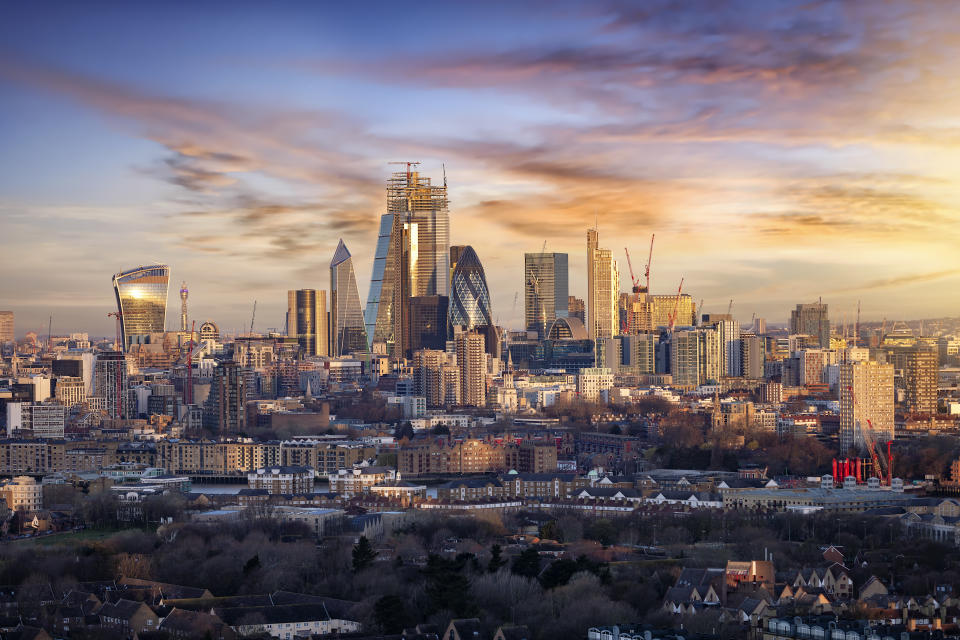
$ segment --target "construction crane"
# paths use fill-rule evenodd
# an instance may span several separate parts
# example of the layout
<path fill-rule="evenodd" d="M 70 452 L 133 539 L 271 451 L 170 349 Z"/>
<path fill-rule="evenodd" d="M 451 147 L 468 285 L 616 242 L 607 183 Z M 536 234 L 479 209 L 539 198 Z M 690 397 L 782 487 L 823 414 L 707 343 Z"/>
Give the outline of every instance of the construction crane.
<path fill-rule="evenodd" d="M 669 316 L 669 330 L 672 335 L 673 333 L 676 319 L 679 307 L 684 279 L 682 277 L 678 289 L 674 307 L 672 311 Z"/>
<path fill-rule="evenodd" d="M 634 294 L 639 293 L 640 289 L 639 282 L 635 276 L 632 267 L 632 263 L 629 252 L 628 248 L 624 248 L 628 264 L 628 268 L 632 284 L 632 291 Z"/>
<path fill-rule="evenodd" d="M 855 346 L 859 346 L 860 332 L 860 321 L 861 301 L 858 299 L 856 320 L 854 332 L 855 332 L 854 338 L 854 342 Z"/>
<path fill-rule="evenodd" d="M 116 341 L 115 343 L 118 351 L 123 352 L 124 350 L 122 343 L 122 313 L 118 311 L 119 312 L 108 312 L 107 317 L 116 317 Z"/>
<path fill-rule="evenodd" d="M 547 240 L 545 239 L 542 246 L 541 254 L 545 254 L 546 252 L 547 244 Z"/>
<path fill-rule="evenodd" d="M 645 267 L 645 280 L 646 292 L 649 293 L 650 291 L 650 270 L 652 262 L 652 254 L 655 236 L 653 233 L 651 236 L 650 246 L 648 256 L 648 260 Z"/>
<path fill-rule="evenodd" d="M 406 174 L 408 182 L 409 182 L 411 175 L 411 167 L 420 165 L 422 163 L 419 161 L 392 161 L 387 164 L 406 165 Z"/>
<path fill-rule="evenodd" d="M 889 475 L 885 475 L 884 469 L 881 465 L 880 458 L 877 451 L 876 441 L 872 422 L 869 418 L 865 418 L 869 429 L 864 430 L 861 424 L 857 421 L 861 434 L 870 456 L 876 476 L 880 479 L 883 484 L 890 484 L 890 479 Z M 852 402 L 854 406 L 854 413 L 857 414 L 857 399 L 852 386 L 847 387 L 850 394 Z"/>
<path fill-rule="evenodd" d="M 728 316 L 731 315 L 733 302 L 735 302 L 731 298 L 728 305 L 728 309 L 727 314 Z"/>
<path fill-rule="evenodd" d="M 253 335 L 256 310 L 257 301 L 255 300 L 254 302 L 253 309 L 250 326 L 250 334 Z"/>
<path fill-rule="evenodd" d="M 755 312 L 753 312 L 751 318 L 750 332 L 751 330 L 752 332 L 755 328 L 755 322 L 756 316 Z"/>

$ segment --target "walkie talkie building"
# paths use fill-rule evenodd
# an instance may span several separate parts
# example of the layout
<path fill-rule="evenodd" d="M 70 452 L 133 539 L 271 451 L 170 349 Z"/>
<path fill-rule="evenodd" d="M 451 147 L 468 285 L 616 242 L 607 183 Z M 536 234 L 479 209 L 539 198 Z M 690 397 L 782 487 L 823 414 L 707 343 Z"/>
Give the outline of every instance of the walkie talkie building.
<path fill-rule="evenodd" d="M 164 264 L 138 267 L 114 275 L 112 281 L 116 297 L 118 310 L 121 315 L 122 348 L 125 352 L 131 345 L 142 341 L 144 337 L 152 333 L 164 332 L 165 326 L 165 316 L 169 285 L 170 268 Z"/>

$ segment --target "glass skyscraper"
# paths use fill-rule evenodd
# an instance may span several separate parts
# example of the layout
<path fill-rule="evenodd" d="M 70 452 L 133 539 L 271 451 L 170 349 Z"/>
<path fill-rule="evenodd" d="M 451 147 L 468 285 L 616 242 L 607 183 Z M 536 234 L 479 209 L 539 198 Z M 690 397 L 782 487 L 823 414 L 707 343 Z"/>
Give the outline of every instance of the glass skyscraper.
<path fill-rule="evenodd" d="M 539 338 L 544 339 L 548 327 L 559 317 L 568 317 L 568 253 L 525 253 L 524 291 L 525 315 L 525 326 L 528 331 L 537 331 Z"/>
<path fill-rule="evenodd" d="M 323 356 L 328 355 L 328 344 L 326 298 L 326 292 L 322 290 L 318 291 L 313 289 L 302 289 L 300 290 L 288 290 L 287 335 L 297 338 L 303 356 Z"/>
<path fill-rule="evenodd" d="M 330 265 L 331 317 L 331 355 L 338 357 L 356 351 L 363 351 L 368 348 L 363 314 L 350 253 L 341 238 Z"/>
<path fill-rule="evenodd" d="M 410 348 L 410 301 L 413 297 L 449 295 L 449 217 L 446 184 L 434 187 L 429 180 L 411 168 L 418 163 L 408 163 L 407 170 L 393 173 L 387 184 L 387 213 L 382 215 L 368 300 L 364 320 L 372 350 L 400 358 L 408 356 Z"/>
<path fill-rule="evenodd" d="M 169 282 L 170 268 L 165 265 L 142 266 L 114 275 L 112 282 L 116 297 L 118 310 L 121 315 L 122 350 L 126 351 L 132 344 L 141 342 L 151 333 L 163 332 L 165 327 L 165 316 Z"/>
<path fill-rule="evenodd" d="M 481 326 L 493 325 L 490 296 L 483 267 L 475 251 L 471 246 L 467 246 L 460 252 L 451 280 L 451 291 L 449 314 L 449 322 L 451 326 L 459 326 L 471 330 Z"/>

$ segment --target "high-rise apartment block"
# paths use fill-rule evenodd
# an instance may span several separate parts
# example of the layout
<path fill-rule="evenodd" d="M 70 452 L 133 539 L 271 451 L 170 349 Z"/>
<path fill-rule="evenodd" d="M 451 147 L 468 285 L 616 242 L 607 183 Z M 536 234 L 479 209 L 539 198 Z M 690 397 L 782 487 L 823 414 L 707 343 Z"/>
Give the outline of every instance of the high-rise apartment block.
<path fill-rule="evenodd" d="M 743 377 L 758 380 L 764 378 L 765 349 L 765 342 L 764 337 L 750 333 L 743 333 L 741 337 Z"/>
<path fill-rule="evenodd" d="M 11 342 L 15 341 L 14 326 L 14 311 L 0 311 L 0 344 Z"/>
<path fill-rule="evenodd" d="M 449 297 L 450 262 L 449 245 L 449 216 L 446 184 L 438 187 L 412 169 L 417 163 L 409 163 L 406 171 L 393 173 L 387 184 L 387 213 L 382 215 L 366 311 L 364 317 L 368 337 L 375 352 L 388 354 L 394 359 L 408 357 L 411 351 L 410 338 L 410 301 L 412 297 L 429 296 Z"/>
<path fill-rule="evenodd" d="M 862 453 L 868 450 L 868 442 L 874 442 L 878 447 L 894 438 L 894 369 L 892 364 L 884 364 L 874 361 L 859 361 L 842 364 L 839 368 L 840 428 L 840 453 L 844 454 L 853 447 Z"/>
<path fill-rule="evenodd" d="M 486 402 L 486 361 L 485 340 L 482 334 L 474 332 L 465 332 L 457 335 L 455 339 L 457 362 L 460 372 L 461 396 L 461 404 L 468 406 L 484 406 Z"/>
<path fill-rule="evenodd" d="M 330 288 L 331 298 L 330 321 L 330 337 L 331 343 L 330 356 L 339 357 L 353 352 L 366 351 L 368 346 L 362 310 L 351 254 L 341 238 L 330 264 Z"/>
<path fill-rule="evenodd" d="M 247 386 L 243 371 L 235 361 L 228 361 L 220 363 L 214 370 L 211 380 L 210 391 L 204 411 L 204 425 L 221 435 L 233 435 L 243 430 L 246 422 L 245 406 L 247 390 Z"/>
<path fill-rule="evenodd" d="M 127 362 L 125 356 L 119 352 L 105 352 L 98 355 L 95 363 L 94 374 L 94 390 L 97 397 L 103 398 L 105 411 L 108 417 L 117 419 L 129 417 L 131 413 Z"/>
<path fill-rule="evenodd" d="M 328 330 L 326 292 L 322 290 L 308 289 L 288 290 L 287 329 L 288 336 L 297 338 L 303 356 L 328 356 Z"/>
<path fill-rule="evenodd" d="M 903 376 L 905 391 L 906 409 L 907 413 L 932 414 L 937 412 L 938 394 L 937 396 L 939 363 L 937 349 L 922 344 L 918 344 L 907 352 L 903 372 Z"/>
<path fill-rule="evenodd" d="M 587 330 L 590 339 L 609 338 L 621 333 L 619 319 L 619 276 L 617 264 L 610 250 L 599 247 L 597 228 L 587 230 L 587 272 L 588 286 L 587 309 Z"/>
<path fill-rule="evenodd" d="M 568 253 L 526 253 L 524 269 L 524 293 L 525 327 L 528 331 L 536 331 L 541 339 L 545 337 L 545 333 L 552 323 L 558 317 L 565 317 L 569 314 Z"/>
<path fill-rule="evenodd" d="M 146 267 L 142 266 L 114 275 L 112 281 L 121 323 L 121 338 L 123 343 L 120 347 L 124 352 L 133 344 L 145 342 L 151 333 L 163 333 L 165 326 L 165 316 L 168 293 L 170 270 L 167 265 L 154 265 Z"/>
<path fill-rule="evenodd" d="M 814 336 L 821 348 L 830 349 L 830 323 L 828 315 L 828 304 L 818 303 L 797 304 L 795 310 L 791 311 L 790 322 L 790 334 L 796 334 Z"/>

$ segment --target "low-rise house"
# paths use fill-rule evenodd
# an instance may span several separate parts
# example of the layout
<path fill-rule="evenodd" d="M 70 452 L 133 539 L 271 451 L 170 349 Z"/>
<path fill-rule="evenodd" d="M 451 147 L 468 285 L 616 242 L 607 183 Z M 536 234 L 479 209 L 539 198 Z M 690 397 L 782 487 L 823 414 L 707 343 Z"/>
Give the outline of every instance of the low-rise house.
<path fill-rule="evenodd" d="M 310 603 L 273 605 L 274 606 L 215 608 L 214 613 L 241 636 L 264 632 L 273 637 L 285 639 L 306 635 L 324 635 L 359 632 L 362 626 L 360 622 L 346 619 L 339 613 L 331 613 L 324 601 Z"/>
<path fill-rule="evenodd" d="M 723 501 L 719 494 L 714 494 L 703 492 L 698 493 L 693 491 L 671 490 L 657 491 L 652 497 L 646 499 L 645 502 L 660 505 L 664 504 L 681 505 L 691 508 L 723 508 Z"/>
<path fill-rule="evenodd" d="M 116 602 L 110 602 L 103 605 L 98 612 L 102 628 L 113 630 L 126 636 L 130 636 L 147 631 L 155 631 L 159 628 L 160 618 L 152 609 L 143 602 L 122 599 Z"/>
<path fill-rule="evenodd" d="M 479 619 L 475 618 L 467 618 L 451 620 L 441 640 L 485 640 L 490 637 L 484 631 Z"/>
<path fill-rule="evenodd" d="M 159 627 L 160 631 L 166 632 L 172 638 L 179 640 L 189 640 L 195 638 L 207 638 L 211 640 L 232 640 L 236 639 L 236 633 L 233 629 L 217 616 L 206 612 L 175 608 L 164 617 Z"/>

